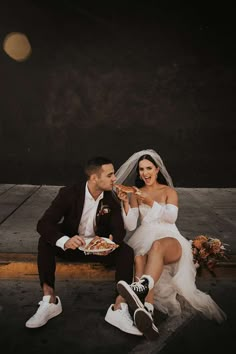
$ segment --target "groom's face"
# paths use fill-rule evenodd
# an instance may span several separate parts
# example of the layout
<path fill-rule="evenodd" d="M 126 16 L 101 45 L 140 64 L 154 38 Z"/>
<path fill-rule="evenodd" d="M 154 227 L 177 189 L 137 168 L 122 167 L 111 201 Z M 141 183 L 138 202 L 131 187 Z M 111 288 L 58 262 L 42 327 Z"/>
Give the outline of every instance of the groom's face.
<path fill-rule="evenodd" d="M 97 188 L 98 188 L 103 191 L 108 191 L 112 190 L 114 184 L 116 180 L 114 168 L 115 167 L 111 164 L 104 164 L 106 165 L 102 165 L 100 170 L 96 175 L 96 180 Z"/>

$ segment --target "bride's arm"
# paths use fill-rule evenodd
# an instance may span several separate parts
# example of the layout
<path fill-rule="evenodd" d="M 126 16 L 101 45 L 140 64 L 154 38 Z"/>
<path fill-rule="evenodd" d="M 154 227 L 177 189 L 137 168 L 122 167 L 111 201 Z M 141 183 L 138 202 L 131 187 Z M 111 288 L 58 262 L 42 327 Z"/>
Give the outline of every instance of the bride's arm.
<path fill-rule="evenodd" d="M 178 215 L 178 196 L 175 190 L 171 188 L 170 187 L 167 193 L 166 204 L 164 205 L 157 203 L 159 202 L 153 201 L 152 205 L 149 204 L 151 207 L 149 211 L 145 217 L 143 218 L 143 222 L 149 222 L 160 218 L 164 221 L 173 224 L 176 222 Z"/>
<path fill-rule="evenodd" d="M 127 193 L 121 192 L 118 191 L 117 196 L 121 199 L 122 203 L 121 202 L 122 208 L 122 215 L 124 222 L 125 229 L 129 231 L 133 231 L 137 227 L 137 223 L 139 215 L 138 204 L 136 196 L 133 194 L 131 194 L 130 199 L 130 201 L 129 201 Z"/>

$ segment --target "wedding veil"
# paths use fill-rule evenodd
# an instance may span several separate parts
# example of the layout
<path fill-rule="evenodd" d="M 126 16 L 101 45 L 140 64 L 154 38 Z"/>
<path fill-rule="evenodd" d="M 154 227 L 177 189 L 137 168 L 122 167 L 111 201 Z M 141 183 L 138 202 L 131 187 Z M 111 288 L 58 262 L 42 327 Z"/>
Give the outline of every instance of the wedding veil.
<path fill-rule="evenodd" d="M 172 179 L 167 171 L 165 166 L 161 158 L 157 153 L 157 152 L 151 149 L 145 149 L 147 150 L 142 150 L 133 154 L 117 171 L 115 174 L 116 176 L 116 183 L 119 184 L 134 185 L 136 174 L 136 170 L 138 161 L 141 156 L 145 155 L 149 155 L 153 158 L 157 165 L 160 169 L 160 171 L 169 186 L 173 187 L 173 184 Z"/>

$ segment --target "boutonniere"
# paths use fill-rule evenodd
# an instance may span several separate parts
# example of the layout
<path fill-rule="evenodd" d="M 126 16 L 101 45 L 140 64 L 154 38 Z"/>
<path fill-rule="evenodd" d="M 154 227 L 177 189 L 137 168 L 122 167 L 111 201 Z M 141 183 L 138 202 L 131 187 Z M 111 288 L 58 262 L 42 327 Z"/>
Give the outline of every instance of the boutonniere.
<path fill-rule="evenodd" d="M 106 205 L 102 203 L 101 204 L 100 208 L 97 214 L 97 216 L 102 216 L 106 214 L 109 214 L 111 211 L 110 207 L 108 206 L 110 205 Z"/>

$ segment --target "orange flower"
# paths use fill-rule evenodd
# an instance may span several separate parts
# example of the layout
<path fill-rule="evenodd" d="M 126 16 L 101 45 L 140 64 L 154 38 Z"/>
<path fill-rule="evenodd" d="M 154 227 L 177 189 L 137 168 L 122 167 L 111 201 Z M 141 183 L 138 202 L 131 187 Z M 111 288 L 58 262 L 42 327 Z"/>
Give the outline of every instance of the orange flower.
<path fill-rule="evenodd" d="M 206 241 L 207 243 L 207 237 L 203 235 L 198 235 L 200 236 L 195 236 L 197 237 L 194 239 L 192 244 L 194 244 L 192 245 L 198 249 L 201 249 L 203 246 Z"/>

